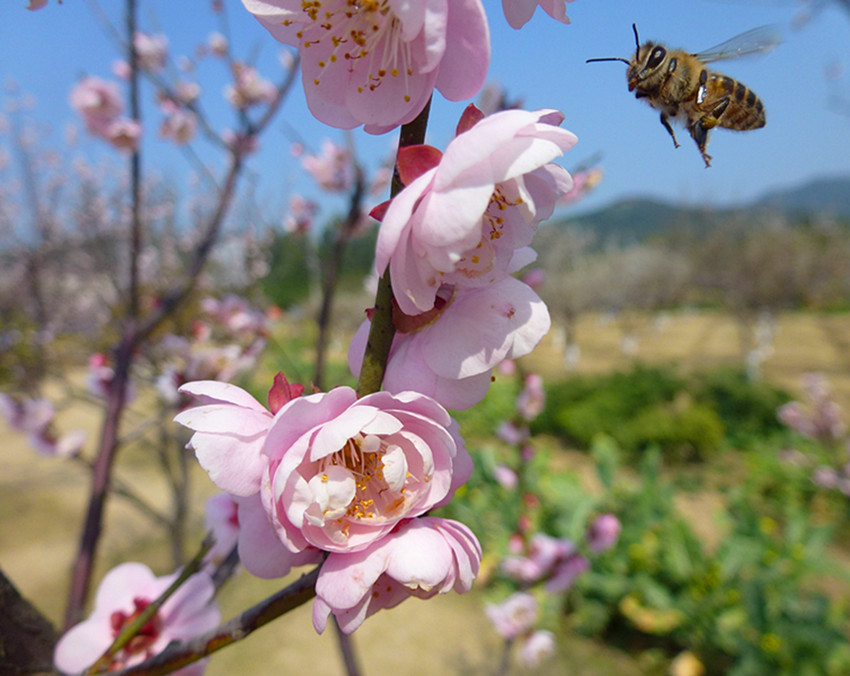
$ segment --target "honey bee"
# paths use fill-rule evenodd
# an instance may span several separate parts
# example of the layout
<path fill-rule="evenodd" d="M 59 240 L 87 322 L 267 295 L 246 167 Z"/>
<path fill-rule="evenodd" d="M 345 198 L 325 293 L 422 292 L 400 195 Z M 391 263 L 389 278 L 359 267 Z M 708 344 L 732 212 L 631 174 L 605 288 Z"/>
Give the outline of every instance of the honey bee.
<path fill-rule="evenodd" d="M 670 123 L 671 119 L 684 123 L 700 152 L 707 168 L 712 157 L 706 152 L 709 130 L 717 126 L 740 131 L 762 128 L 766 122 L 764 105 L 757 95 L 741 82 L 706 68 L 706 63 L 772 50 L 778 43 L 778 38 L 770 27 L 757 28 L 732 38 L 708 50 L 697 53 L 689 53 L 680 49 L 669 49 L 662 45 L 651 41 L 640 44 L 637 28 L 633 23 L 636 50 L 631 60 L 617 57 L 588 59 L 588 62 L 609 61 L 620 61 L 628 64 L 627 77 L 629 91 L 634 91 L 637 99 L 645 99 L 651 107 L 660 110 L 660 121 L 671 137 L 676 148 L 680 146 Z"/>

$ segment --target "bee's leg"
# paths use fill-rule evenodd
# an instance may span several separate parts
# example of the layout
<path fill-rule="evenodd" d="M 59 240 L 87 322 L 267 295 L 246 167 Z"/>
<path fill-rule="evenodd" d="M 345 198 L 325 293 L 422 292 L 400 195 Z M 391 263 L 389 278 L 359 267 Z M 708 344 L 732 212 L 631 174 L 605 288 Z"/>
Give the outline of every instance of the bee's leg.
<path fill-rule="evenodd" d="M 678 148 L 679 146 L 673 129 L 669 122 L 666 114 L 663 111 L 660 115 L 660 122 L 669 133 L 673 141 L 675 147 Z"/>
<path fill-rule="evenodd" d="M 709 112 L 693 123 L 689 128 L 692 137 L 696 143 L 707 168 L 710 166 L 711 156 L 706 153 L 706 147 L 708 140 L 708 131 L 718 125 L 720 118 L 727 108 L 730 102 L 729 97 L 723 97 Z"/>

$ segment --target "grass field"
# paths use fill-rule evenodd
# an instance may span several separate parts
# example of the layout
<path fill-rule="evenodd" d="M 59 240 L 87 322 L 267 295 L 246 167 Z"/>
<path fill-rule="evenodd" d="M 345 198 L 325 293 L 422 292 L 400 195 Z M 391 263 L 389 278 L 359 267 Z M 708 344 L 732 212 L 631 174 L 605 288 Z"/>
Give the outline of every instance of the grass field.
<path fill-rule="evenodd" d="M 0 566 L 24 594 L 57 624 L 61 621 L 71 562 L 75 553 L 88 487 L 87 471 L 81 465 L 38 456 L 20 435 L 8 430 L 0 420 L 4 451 L 0 455 Z M 365 674 L 493 674 L 498 660 L 500 643 L 483 614 L 477 592 L 464 597 L 450 595 L 425 603 L 411 600 L 393 611 L 378 613 L 355 634 Z M 676 312 L 661 320 L 637 318 L 637 350 L 630 356 L 620 350 L 622 332 L 616 323 L 597 316 L 584 317 L 576 328 L 581 357 L 576 370 L 580 373 L 599 373 L 627 367 L 634 358 L 649 363 L 675 363 L 688 370 L 741 362 L 736 324 L 727 316 L 709 312 Z M 819 370 L 831 380 L 840 403 L 850 411 L 850 316 L 789 313 L 778 318 L 772 354 L 763 363 L 764 378 L 797 393 L 802 374 Z M 207 675 L 309 672 L 317 676 L 342 673 L 332 632 L 318 638 L 310 625 L 310 607 L 304 607 L 212 660 Z M 142 560 L 160 574 L 170 573 L 166 542 L 149 522 L 118 497 L 109 502 L 104 539 L 95 579 L 122 560 Z M 618 651 L 591 640 L 566 635 L 559 647 L 559 656 L 536 673 L 577 675 L 642 673 L 639 662 Z M 129 447 L 118 463 L 117 475 L 166 510 L 168 494 L 153 462 L 141 448 Z M 280 583 L 255 580 L 244 574 L 229 584 L 221 596 L 224 617 L 228 617 L 279 587 Z M 527 361 L 527 367 L 554 379 L 567 374 L 562 356 L 549 337 Z M 99 412 L 89 407 L 66 410 L 58 422 L 61 429 L 87 428 L 90 432 L 89 453 L 99 426 Z M 680 504 L 685 514 L 703 513 L 699 525 L 708 540 L 713 536 L 709 512 L 722 506 L 710 496 L 683 496 Z M 192 471 L 194 507 L 190 522 L 199 542 L 202 528 L 201 512 L 204 498 L 216 490 L 198 467 Z M 337 348 L 334 359 L 344 353 Z"/>

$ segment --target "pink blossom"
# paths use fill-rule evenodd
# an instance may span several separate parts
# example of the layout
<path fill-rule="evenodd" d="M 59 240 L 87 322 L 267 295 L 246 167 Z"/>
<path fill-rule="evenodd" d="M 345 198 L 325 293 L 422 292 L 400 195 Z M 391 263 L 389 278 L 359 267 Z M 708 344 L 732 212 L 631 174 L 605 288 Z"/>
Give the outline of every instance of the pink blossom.
<path fill-rule="evenodd" d="M 234 67 L 234 82 L 225 88 L 225 98 L 234 106 L 241 111 L 262 103 L 270 103 L 276 96 L 277 90 L 273 83 L 261 77 L 254 67 L 236 63 Z"/>
<path fill-rule="evenodd" d="M 516 404 L 518 412 L 526 421 L 530 421 L 537 417 L 543 410 L 545 403 L 545 392 L 543 388 L 543 381 L 539 374 L 530 374 L 526 377 L 523 390 L 519 394 Z"/>
<path fill-rule="evenodd" d="M 415 392 L 390 393 L 381 391 L 358 399 L 350 387 L 338 387 L 326 393 L 318 393 L 290 401 L 277 413 L 266 437 L 264 451 L 270 462 L 263 483 L 263 501 L 275 524 L 279 536 L 291 551 L 299 551 L 310 545 L 328 552 L 351 552 L 362 550 L 388 534 L 402 519 L 414 517 L 449 501 L 457 488 L 469 478 L 473 464 L 460 436 L 457 424 L 435 400 Z"/>
<path fill-rule="evenodd" d="M 217 56 L 226 56 L 228 49 L 228 41 L 226 37 L 220 33 L 214 32 L 208 37 L 207 44 L 211 52 Z"/>
<path fill-rule="evenodd" d="M 136 52 L 138 67 L 153 74 L 163 69 L 167 60 L 168 50 L 168 39 L 164 34 L 151 35 L 140 32 L 136 32 L 134 38 L 134 45 Z"/>
<path fill-rule="evenodd" d="M 103 133 L 104 138 L 110 142 L 113 146 L 119 150 L 127 152 L 133 152 L 137 150 L 142 133 L 142 127 L 137 121 L 129 118 L 119 117 L 108 124 Z"/>
<path fill-rule="evenodd" d="M 108 82 L 96 77 L 88 76 L 78 82 L 70 92 L 70 104 L 82 117 L 87 129 L 97 135 L 104 135 L 107 126 L 123 112 L 123 105 L 117 84 L 113 82 Z"/>
<path fill-rule="evenodd" d="M 308 547 L 299 552 L 293 552 L 284 545 L 279 538 L 270 517 L 262 503 L 260 493 L 249 497 L 235 497 L 238 508 L 237 515 L 239 525 L 238 542 L 239 560 L 248 572 L 260 578 L 271 579 L 287 576 L 293 567 L 321 563 L 324 553 L 314 547 Z"/>
<path fill-rule="evenodd" d="M 321 152 L 317 155 L 306 154 L 302 160 L 302 166 L 314 179 L 320 186 L 329 191 L 348 191 L 354 183 L 355 174 L 351 150 L 344 146 L 339 146 L 329 139 L 324 139 L 321 145 Z"/>
<path fill-rule="evenodd" d="M 448 145 L 443 155 L 431 148 L 425 156 L 426 147 L 406 151 L 399 159 L 422 163 L 416 174 L 436 158 L 439 163 L 415 177 L 391 202 L 382 220 L 376 251 L 376 268 L 380 274 L 389 267 L 395 297 L 403 313 L 413 316 L 433 309 L 439 287 L 479 288 L 501 280 L 530 262 L 532 255 L 514 253 L 530 244 L 539 223 L 551 215 L 557 198 L 572 186 L 569 174 L 551 161 L 573 146 L 577 139 L 572 133 L 557 126 L 565 119 L 560 112 L 549 110 L 530 112 L 509 109 L 484 118 L 470 105 L 460 122 L 463 130 Z"/>
<path fill-rule="evenodd" d="M 551 593 L 559 593 L 567 590 L 578 576 L 589 568 L 589 560 L 581 554 L 575 553 L 558 562 L 551 576 L 547 581 L 544 588 Z"/>
<path fill-rule="evenodd" d="M 215 544 L 207 554 L 206 560 L 215 565 L 220 564 L 229 554 L 234 546 L 238 546 L 239 560 L 252 575 L 267 579 L 287 576 L 293 567 L 321 562 L 322 553 L 314 548 L 308 548 L 299 553 L 291 552 L 281 543 L 263 506 L 258 493 L 248 497 L 239 497 L 220 492 L 208 499 L 205 509 L 205 526 L 215 536 Z"/>
<path fill-rule="evenodd" d="M 621 524 L 619 519 L 613 514 L 602 514 L 594 520 L 588 530 L 587 536 L 588 544 L 592 552 L 599 553 L 607 550 L 613 547 L 618 540 L 621 529 Z"/>
<path fill-rule="evenodd" d="M 286 232 L 292 234 L 307 234 L 311 229 L 319 207 L 317 203 L 300 195 L 296 194 L 291 196 L 283 226 Z"/>
<path fill-rule="evenodd" d="M 453 590 L 459 593 L 469 591 L 478 572 L 481 558 L 480 544 L 470 530 L 459 522 L 431 517 L 423 517 L 404 521 L 389 535 L 373 543 L 366 549 L 353 553 L 331 553 L 322 567 L 316 586 L 316 598 L 313 608 L 313 625 L 319 633 L 323 631 L 332 611 L 344 633 L 351 633 L 368 617 L 383 608 L 392 608 L 411 596 L 426 599 Z"/>
<path fill-rule="evenodd" d="M 112 71 L 115 76 L 122 80 L 128 81 L 131 76 L 131 70 L 129 65 L 124 59 L 120 59 L 113 62 L 112 67 Z"/>
<path fill-rule="evenodd" d="M 28 3 L 27 9 L 32 11 L 40 9 L 47 5 L 47 0 L 29 0 L 29 5 Z"/>
<path fill-rule="evenodd" d="M 160 135 L 164 138 L 170 139 L 176 143 L 182 145 L 189 143 L 193 138 L 195 134 L 197 125 L 197 116 L 192 112 L 187 110 L 179 109 L 166 116 L 160 127 Z"/>
<path fill-rule="evenodd" d="M 213 319 L 222 324 L 231 332 L 236 335 L 265 335 L 268 330 L 268 322 L 265 314 L 256 308 L 246 298 L 233 294 L 229 294 L 220 300 L 210 297 L 204 298 L 201 303 L 202 309 Z"/>
<path fill-rule="evenodd" d="M 106 650 L 124 626 L 164 592 L 177 577 L 177 573 L 163 577 L 157 577 L 142 563 L 124 563 L 112 569 L 103 579 L 98 589 L 92 613 L 87 619 L 71 628 L 58 642 L 54 653 L 55 667 L 64 672 L 77 673 L 93 664 Z M 215 628 L 220 620 L 220 614 L 213 600 L 214 587 L 211 578 L 203 571 L 192 576 L 166 601 L 140 633 L 118 653 L 108 667 L 110 671 L 134 665 L 162 651 L 170 642 L 189 639 Z M 175 672 L 183 676 L 197 676 L 203 672 L 206 663 L 200 662 Z"/>
<path fill-rule="evenodd" d="M 599 166 L 594 168 L 577 171 L 572 174 L 574 182 L 573 188 L 562 196 L 559 201 L 560 204 L 571 204 L 581 200 L 598 185 L 603 176 L 603 171 Z"/>
<path fill-rule="evenodd" d="M 440 290 L 441 309 L 407 320 L 407 325 L 396 320 L 396 331 L 383 383 L 384 389 L 394 392 L 411 389 L 429 395 L 448 408 L 463 409 L 473 406 L 483 398 L 490 384 L 492 368 L 505 359 L 514 359 L 528 354 L 549 330 L 550 318 L 544 303 L 530 288 L 512 277 L 508 276 L 485 287 L 453 290 L 447 286 Z M 349 366 L 355 375 L 359 374 L 369 328 L 368 320 L 360 327 L 349 347 Z"/>
<path fill-rule="evenodd" d="M 529 544 L 527 556 L 509 556 L 504 558 L 502 562 L 502 569 L 509 576 L 518 581 L 528 583 L 536 582 L 551 574 L 559 564 L 578 553 L 574 543 L 565 539 L 557 539 L 543 533 L 537 533 L 532 538 Z"/>
<path fill-rule="evenodd" d="M 217 565 L 225 559 L 233 548 L 237 544 L 239 532 L 238 505 L 234 497 L 226 493 L 217 493 L 206 500 L 204 512 L 204 520 L 207 531 L 211 532 L 215 540 L 213 546 L 206 555 L 206 559 Z"/>
<path fill-rule="evenodd" d="M 188 444 L 194 451 L 200 464 L 206 470 L 217 487 L 236 496 L 248 496 L 259 492 L 262 475 L 267 463 L 267 457 L 261 451 L 272 422 L 272 413 L 263 406 L 251 395 L 235 385 L 213 381 L 196 381 L 182 386 L 179 391 L 199 399 L 201 405 L 179 413 L 173 420 L 195 431 Z"/>
<path fill-rule="evenodd" d="M 538 630 L 533 632 L 522 641 L 519 650 L 519 658 L 521 662 L 525 667 L 533 669 L 540 665 L 544 660 L 554 655 L 556 647 L 554 635 L 550 631 L 542 630 Z"/>
<path fill-rule="evenodd" d="M 525 273 L 522 278 L 522 281 L 536 291 L 545 283 L 546 275 L 544 268 L 535 268 Z"/>
<path fill-rule="evenodd" d="M 486 603 L 485 612 L 499 635 L 506 639 L 513 639 L 531 630 L 538 618 L 539 611 L 537 601 L 531 594 L 524 592 L 516 592 L 500 604 Z"/>
<path fill-rule="evenodd" d="M 250 154 L 255 152 L 258 148 L 258 137 L 254 134 L 242 134 L 226 128 L 221 135 L 224 142 L 233 152 L 237 152 L 241 154 Z"/>
<path fill-rule="evenodd" d="M 538 5 L 552 18 L 564 24 L 569 24 L 571 20 L 567 17 L 565 3 L 573 0 L 502 0 L 503 11 L 508 22 L 511 27 L 518 29 L 525 25 L 531 18 Z"/>
<path fill-rule="evenodd" d="M 518 428 L 512 421 L 504 421 L 497 429 L 496 433 L 499 439 L 510 445 L 518 445 L 524 442 L 529 437 L 529 431 L 527 427 Z"/>
<path fill-rule="evenodd" d="M 51 402 L 45 399 L 34 399 L 30 398 L 16 399 L 5 393 L 0 392 L 0 411 L 6 419 L 9 426 L 16 431 L 28 434 L 39 434 L 45 431 L 55 416 L 55 410 Z"/>
<path fill-rule="evenodd" d="M 481 0 L 390 0 L 380 3 L 351 3 L 344 0 L 331 0 L 318 5 L 297 0 L 242 0 L 245 6 L 280 42 L 297 47 L 301 56 L 302 80 L 308 105 L 313 115 L 322 122 L 338 128 L 352 128 L 363 124 L 368 133 L 382 133 L 414 119 L 429 99 L 435 86 L 448 100 L 457 101 L 474 97 L 485 81 L 490 56 L 489 31 Z"/>
<path fill-rule="evenodd" d="M 62 458 L 68 458 L 76 456 L 81 452 L 87 436 L 85 430 L 74 430 L 62 435 L 57 438 L 49 431 L 45 430 L 44 432 L 30 435 L 29 440 L 30 444 L 35 450 L 44 455 Z"/>
<path fill-rule="evenodd" d="M 512 469 L 499 463 L 493 470 L 494 479 L 504 488 L 510 490 L 515 489 L 518 483 L 518 476 Z"/>

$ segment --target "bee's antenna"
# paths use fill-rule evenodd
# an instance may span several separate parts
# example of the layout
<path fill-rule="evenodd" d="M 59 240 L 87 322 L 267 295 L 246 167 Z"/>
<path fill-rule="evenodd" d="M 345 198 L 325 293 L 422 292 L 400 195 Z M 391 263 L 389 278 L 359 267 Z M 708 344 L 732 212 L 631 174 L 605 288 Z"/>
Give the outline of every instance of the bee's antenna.
<path fill-rule="evenodd" d="M 629 61 L 623 58 L 617 57 L 607 57 L 603 58 L 596 58 L 586 59 L 586 63 L 594 62 L 611 61 L 620 61 L 629 65 L 631 65 Z"/>
<path fill-rule="evenodd" d="M 639 55 L 640 48 L 640 44 L 638 34 L 638 33 L 635 22 L 632 26 L 635 38 L 636 48 L 635 58 L 638 59 Z"/>

